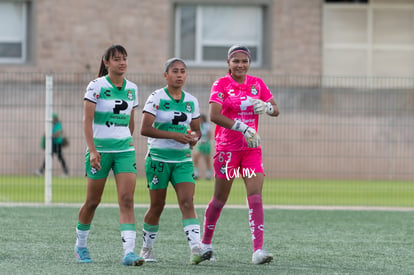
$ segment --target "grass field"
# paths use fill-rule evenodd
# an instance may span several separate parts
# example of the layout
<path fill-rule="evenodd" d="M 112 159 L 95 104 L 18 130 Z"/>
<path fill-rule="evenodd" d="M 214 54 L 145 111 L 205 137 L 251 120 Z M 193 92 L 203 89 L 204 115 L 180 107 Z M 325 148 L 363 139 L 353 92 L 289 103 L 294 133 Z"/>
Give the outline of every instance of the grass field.
<path fill-rule="evenodd" d="M 88 242 L 94 262 L 90 264 L 77 264 L 73 252 L 78 207 L 58 206 L 49 207 L 3 206 L 0 210 L 2 232 L 0 236 L 0 274 L 243 274 L 414 274 L 414 211 L 327 211 L 305 210 L 281 210 L 269 209 L 265 210 L 265 248 L 274 254 L 276 260 L 270 264 L 256 266 L 251 264 L 251 241 L 248 223 L 247 209 L 239 209 L 225 208 L 218 223 L 213 243 L 217 258 L 217 262 L 204 262 L 197 266 L 189 266 L 189 248 L 181 225 L 179 209 L 166 208 L 161 218 L 159 237 L 155 245 L 155 251 L 158 262 L 154 264 L 147 263 L 140 267 L 125 267 L 120 264 L 122 249 L 118 224 L 119 210 L 115 207 L 98 207 L 91 229 L 90 237 Z M 141 245 L 140 231 L 142 227 L 142 221 L 146 208 L 136 208 L 138 232 L 137 251 Z M 198 219 L 202 221 L 203 209 L 197 209 Z"/>
<path fill-rule="evenodd" d="M 125 267 L 120 264 L 122 250 L 119 228 L 119 210 L 116 206 L 116 192 L 113 177 L 108 180 L 101 207 L 97 210 L 91 229 L 89 244 L 94 263 L 83 265 L 76 262 L 73 252 L 77 214 L 85 195 L 85 178 L 53 178 L 53 205 L 41 206 L 44 199 L 44 179 L 36 177 L 11 177 L 1 176 L 0 181 L 0 212 L 1 221 L 0 248 L 0 274 L 414 274 L 414 182 L 270 180 L 266 180 L 263 196 L 266 206 L 297 206 L 302 209 L 291 210 L 281 209 L 265 209 L 265 248 L 275 255 L 275 261 L 269 265 L 255 266 L 251 264 L 251 241 L 243 182 L 238 179 L 234 184 L 230 199 L 219 221 L 213 243 L 217 262 L 204 262 L 197 266 L 189 265 L 189 250 L 181 225 L 180 211 L 176 208 L 168 208 L 164 210 L 160 223 L 160 234 L 155 246 L 158 264 L 145 264 L 140 267 Z M 138 231 L 137 250 L 141 247 L 140 229 L 148 200 L 147 188 L 144 179 L 138 179 L 135 200 L 136 206 L 136 222 Z M 195 200 L 198 216 L 201 224 L 205 206 L 212 196 L 213 181 L 199 180 L 197 184 Z M 386 207 L 388 211 L 325 210 L 335 206 L 355 206 Z M 167 204 L 176 205 L 175 192 L 170 187 Z M 311 210 L 311 206 L 321 206 L 324 210 Z M 24 203 L 39 203 L 38 206 L 24 206 Z M 233 209 L 231 205 L 243 205 Z M 396 211 L 402 209 L 410 211 Z"/>
<path fill-rule="evenodd" d="M 359 206 L 414 207 L 414 182 L 384 181 L 344 181 L 316 180 L 279 180 L 266 179 L 263 194 L 265 205 L 294 205 L 305 206 L 310 205 L 333 206 Z M 0 176 L 0 202 L 44 203 L 44 177 Z M 85 195 L 86 178 L 80 177 L 61 178 L 55 177 L 53 181 L 53 203 L 82 203 Z M 212 196 L 213 188 L 213 181 L 198 180 L 196 187 L 195 204 L 206 205 Z M 235 205 L 245 205 L 246 200 L 243 182 L 238 178 L 233 185 L 232 192 L 228 204 Z M 145 180 L 141 178 L 136 181 L 135 204 L 148 204 L 148 195 Z M 102 203 L 117 203 L 114 180 L 111 176 L 107 183 Z M 176 204 L 175 192 L 170 187 L 167 200 L 167 204 Z"/>

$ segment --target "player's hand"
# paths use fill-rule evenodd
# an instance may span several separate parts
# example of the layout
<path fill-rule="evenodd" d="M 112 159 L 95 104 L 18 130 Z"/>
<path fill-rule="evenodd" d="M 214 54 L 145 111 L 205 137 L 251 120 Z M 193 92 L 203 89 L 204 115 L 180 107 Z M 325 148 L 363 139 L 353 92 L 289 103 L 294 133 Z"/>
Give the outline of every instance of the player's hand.
<path fill-rule="evenodd" d="M 244 136 L 248 145 L 249 148 L 255 148 L 259 146 L 260 144 L 260 137 L 254 129 L 250 127 L 246 124 L 238 120 L 237 119 L 231 129 L 237 131 L 241 132 Z"/>
<path fill-rule="evenodd" d="M 274 109 L 271 103 L 269 102 L 265 102 L 260 99 L 251 99 L 251 103 L 253 104 L 254 112 L 256 114 L 262 114 L 266 113 L 270 115 L 271 114 L 274 112 Z"/>
<path fill-rule="evenodd" d="M 191 135 L 192 136 L 192 140 L 189 142 L 190 148 L 190 149 L 194 149 L 193 148 L 197 143 L 199 139 L 195 131 L 191 131 L 191 129 L 187 129 L 187 133 Z"/>
<path fill-rule="evenodd" d="M 96 151 L 92 151 L 94 152 L 90 152 L 90 161 L 91 167 L 97 170 L 100 170 L 101 168 L 100 162 L 101 158 L 101 155 Z"/>
<path fill-rule="evenodd" d="M 260 137 L 254 129 L 250 127 L 248 127 L 243 134 L 245 138 L 249 148 L 255 148 L 259 147 L 260 143 Z"/>
<path fill-rule="evenodd" d="M 266 103 L 259 99 L 251 99 L 251 103 L 253 104 L 254 112 L 256 114 L 264 114 L 265 112 L 266 105 L 264 104 Z"/>
<path fill-rule="evenodd" d="M 192 142 L 193 140 L 193 136 L 190 134 L 177 133 L 179 132 L 175 133 L 174 141 L 175 140 L 183 144 L 188 144 Z"/>

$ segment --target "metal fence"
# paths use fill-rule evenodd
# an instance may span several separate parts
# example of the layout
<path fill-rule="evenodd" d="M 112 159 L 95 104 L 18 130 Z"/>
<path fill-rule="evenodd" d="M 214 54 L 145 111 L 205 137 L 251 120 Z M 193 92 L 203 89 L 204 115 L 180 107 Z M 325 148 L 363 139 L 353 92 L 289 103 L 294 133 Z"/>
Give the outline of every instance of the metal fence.
<path fill-rule="evenodd" d="M 295 179 L 350 179 L 373 180 L 414 180 L 414 107 L 413 78 L 381 78 L 301 76 L 280 76 L 260 75 L 272 91 L 280 109 L 279 118 L 262 117 L 259 129 L 264 150 L 264 162 L 266 174 L 270 178 Z M 1 73 L 0 78 L 0 123 L 1 127 L 0 140 L 0 175 L 31 175 L 43 163 L 44 153 L 40 146 L 40 140 L 45 130 L 45 73 Z M 81 73 L 71 74 L 53 74 L 53 111 L 58 114 L 70 145 L 63 151 L 70 170 L 70 176 L 83 176 L 85 145 L 82 131 L 83 97 L 86 86 L 95 76 Z M 151 92 L 165 85 L 163 75 L 147 75 L 129 74 L 128 79 L 138 84 L 140 105 L 136 119 L 137 129 L 139 128 L 143 103 Z M 185 89 L 199 98 L 202 113 L 208 113 L 208 101 L 211 84 L 219 75 L 189 75 Z M 138 129 L 134 136 L 139 176 L 144 176 L 143 163 L 147 140 L 139 135 Z M 53 174 L 58 176 L 61 172 L 60 163 L 53 159 Z"/>

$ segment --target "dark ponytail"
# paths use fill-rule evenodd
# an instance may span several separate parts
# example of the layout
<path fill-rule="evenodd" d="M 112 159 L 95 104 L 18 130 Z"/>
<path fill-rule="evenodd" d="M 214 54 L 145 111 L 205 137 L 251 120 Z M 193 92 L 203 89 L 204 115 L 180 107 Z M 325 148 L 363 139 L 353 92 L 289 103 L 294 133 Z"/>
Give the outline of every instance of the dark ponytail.
<path fill-rule="evenodd" d="M 103 55 L 101 59 L 100 67 L 98 73 L 98 77 L 101 77 L 107 75 L 108 73 L 107 67 L 105 66 L 104 61 L 106 61 L 108 62 L 112 56 L 114 56 L 116 52 L 118 52 L 123 55 L 126 56 L 127 56 L 127 52 L 125 48 L 123 46 L 119 45 L 113 45 L 107 49 Z"/>
<path fill-rule="evenodd" d="M 108 74 L 108 71 L 104 63 L 103 58 L 105 57 L 102 57 L 100 67 L 98 73 L 98 77 L 100 77 L 104 76 Z"/>

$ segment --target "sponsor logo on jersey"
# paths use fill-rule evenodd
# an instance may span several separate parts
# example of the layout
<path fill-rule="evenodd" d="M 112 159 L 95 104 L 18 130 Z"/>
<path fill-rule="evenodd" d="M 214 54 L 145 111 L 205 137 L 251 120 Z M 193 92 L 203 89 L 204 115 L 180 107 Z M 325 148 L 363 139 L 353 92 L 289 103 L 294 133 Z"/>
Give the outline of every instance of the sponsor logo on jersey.
<path fill-rule="evenodd" d="M 170 109 L 169 105 L 170 107 L 170 103 L 166 102 L 165 102 L 163 106 L 166 110 L 169 110 Z"/>

